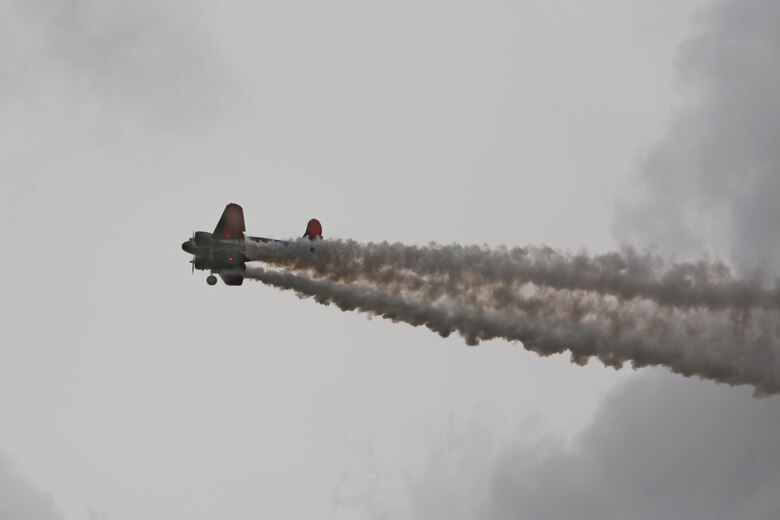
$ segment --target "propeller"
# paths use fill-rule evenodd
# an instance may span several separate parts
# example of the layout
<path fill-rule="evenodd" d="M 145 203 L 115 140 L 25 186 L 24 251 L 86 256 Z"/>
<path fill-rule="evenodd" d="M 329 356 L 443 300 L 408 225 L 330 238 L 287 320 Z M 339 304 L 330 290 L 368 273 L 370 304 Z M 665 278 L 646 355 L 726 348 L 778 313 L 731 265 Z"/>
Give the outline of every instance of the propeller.
<path fill-rule="evenodd" d="M 195 270 L 194 263 L 194 259 L 192 259 L 191 261 L 190 259 L 191 267 L 192 267 L 191 274 L 195 275 L 194 274 L 194 268 Z M 191 241 L 192 240 L 194 243 L 195 236 L 195 232 L 193 229 Z"/>

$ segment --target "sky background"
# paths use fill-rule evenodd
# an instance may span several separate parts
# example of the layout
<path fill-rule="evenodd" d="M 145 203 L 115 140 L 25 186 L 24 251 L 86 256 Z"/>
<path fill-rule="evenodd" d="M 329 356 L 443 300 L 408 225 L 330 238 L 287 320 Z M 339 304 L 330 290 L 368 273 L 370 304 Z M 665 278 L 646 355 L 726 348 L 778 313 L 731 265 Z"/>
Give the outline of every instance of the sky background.
<path fill-rule="evenodd" d="M 208 287 L 201 272 L 192 277 L 181 243 L 195 230 L 212 230 L 227 202 L 242 204 L 250 234 L 286 238 L 301 235 L 310 216 L 321 219 L 326 238 L 520 246 L 534 243 L 603 253 L 627 242 L 681 258 L 716 253 L 745 271 L 760 265 L 768 277 L 778 272 L 777 222 L 780 160 L 774 139 L 780 129 L 780 5 L 770 0 L 597 1 L 313 2 L 54 0 L 0 0 L 0 214 L 7 230 L 0 262 L 0 519 L 103 520 L 186 518 L 394 519 L 637 518 L 775 518 L 780 510 L 780 445 L 773 434 L 780 425 L 780 400 L 751 398 L 751 390 L 680 378 L 659 369 L 613 371 L 594 362 L 579 368 L 563 356 L 540 358 L 502 340 L 467 348 L 461 339 L 330 309 L 248 281 L 242 288 Z"/>

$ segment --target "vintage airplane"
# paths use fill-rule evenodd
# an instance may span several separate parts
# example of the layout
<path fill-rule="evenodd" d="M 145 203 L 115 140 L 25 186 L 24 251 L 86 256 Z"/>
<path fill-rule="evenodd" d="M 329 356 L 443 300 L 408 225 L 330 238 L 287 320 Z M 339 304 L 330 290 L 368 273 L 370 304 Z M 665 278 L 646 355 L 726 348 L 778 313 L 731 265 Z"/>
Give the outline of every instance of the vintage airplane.
<path fill-rule="evenodd" d="M 240 205 L 230 203 L 226 207 L 213 233 L 202 231 L 194 232 L 192 238 L 182 244 L 182 249 L 195 257 L 191 260 L 192 270 L 208 270 L 212 273 L 206 278 L 207 284 L 214 286 L 217 281 L 215 274 L 219 275 L 225 284 L 233 286 L 242 285 L 248 259 L 246 252 L 246 240 L 258 243 L 288 243 L 281 240 L 259 237 L 244 236 L 245 228 L 243 211 Z M 305 232 L 303 236 L 315 241 L 322 238 L 322 227 L 318 219 L 310 219 Z"/>

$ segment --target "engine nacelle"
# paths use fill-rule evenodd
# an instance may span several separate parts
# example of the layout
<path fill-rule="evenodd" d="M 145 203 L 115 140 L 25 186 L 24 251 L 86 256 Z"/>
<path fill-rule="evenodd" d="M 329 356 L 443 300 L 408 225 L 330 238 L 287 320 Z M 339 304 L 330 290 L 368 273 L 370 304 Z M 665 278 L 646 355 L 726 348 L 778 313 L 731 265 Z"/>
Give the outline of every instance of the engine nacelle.
<path fill-rule="evenodd" d="M 194 235 L 194 242 L 198 245 L 206 245 L 210 243 L 213 239 L 212 234 L 208 232 L 202 231 L 197 231 Z"/>
<path fill-rule="evenodd" d="M 207 270 L 213 267 L 213 262 L 208 261 L 210 260 L 199 258 L 195 258 L 197 259 L 193 260 L 194 268 L 198 270 Z"/>

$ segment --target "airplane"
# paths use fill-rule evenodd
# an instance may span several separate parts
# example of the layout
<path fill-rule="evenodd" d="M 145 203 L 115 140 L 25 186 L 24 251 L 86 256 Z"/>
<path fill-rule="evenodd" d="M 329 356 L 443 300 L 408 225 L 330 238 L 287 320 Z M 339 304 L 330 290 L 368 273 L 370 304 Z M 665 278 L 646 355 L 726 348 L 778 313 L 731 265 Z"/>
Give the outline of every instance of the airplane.
<path fill-rule="evenodd" d="M 246 264 L 249 259 L 246 254 L 246 242 L 265 243 L 277 243 L 288 244 L 286 241 L 260 237 L 245 236 L 245 227 L 243 209 L 237 204 L 231 203 L 226 206 L 220 219 L 213 233 L 202 231 L 193 232 L 192 238 L 182 244 L 182 249 L 194 257 L 190 261 L 193 270 L 207 270 L 212 273 L 206 278 L 207 285 L 214 286 L 217 282 L 215 274 L 220 276 L 225 284 L 229 286 L 242 286 Z M 308 222 L 304 236 L 313 241 L 322 239 L 322 227 L 318 219 L 312 218 Z"/>

